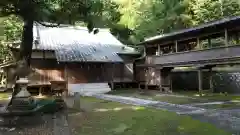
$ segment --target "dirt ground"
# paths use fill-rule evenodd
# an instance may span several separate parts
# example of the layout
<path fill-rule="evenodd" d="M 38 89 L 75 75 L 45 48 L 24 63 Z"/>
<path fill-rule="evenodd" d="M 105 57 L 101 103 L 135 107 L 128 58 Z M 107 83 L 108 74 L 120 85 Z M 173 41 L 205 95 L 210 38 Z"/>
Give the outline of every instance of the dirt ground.
<path fill-rule="evenodd" d="M 8 119 L 1 118 L 0 116 L 0 135 L 76 135 L 78 134 L 74 134 L 74 129 L 69 127 L 71 126 L 70 125 L 74 127 L 74 122 L 68 122 L 68 113 L 71 114 L 74 112 L 69 112 L 68 109 L 63 110 L 65 111 L 61 111 L 54 114 L 39 114 L 32 116 L 19 117 L 11 118 L 11 122 L 10 123 Z M 7 101 L 0 101 L 1 108 L 2 107 L 6 106 Z M 74 120 L 72 119 L 71 121 L 76 121 L 74 117 Z"/>

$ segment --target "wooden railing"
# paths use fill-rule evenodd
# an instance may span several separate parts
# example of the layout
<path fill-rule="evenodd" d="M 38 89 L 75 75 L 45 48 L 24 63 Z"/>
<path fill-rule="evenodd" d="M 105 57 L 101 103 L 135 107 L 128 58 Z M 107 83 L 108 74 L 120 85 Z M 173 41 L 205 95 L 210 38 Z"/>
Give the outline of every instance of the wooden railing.
<path fill-rule="evenodd" d="M 232 63 L 239 62 L 240 58 L 240 45 L 237 45 L 235 46 L 221 47 L 203 50 L 194 51 L 182 52 L 175 53 L 162 55 L 160 56 L 146 56 L 146 59 L 145 64 L 155 64 L 165 66 L 180 66 L 189 65 L 194 64 L 192 65 L 199 64 L 218 64 L 232 62 Z"/>

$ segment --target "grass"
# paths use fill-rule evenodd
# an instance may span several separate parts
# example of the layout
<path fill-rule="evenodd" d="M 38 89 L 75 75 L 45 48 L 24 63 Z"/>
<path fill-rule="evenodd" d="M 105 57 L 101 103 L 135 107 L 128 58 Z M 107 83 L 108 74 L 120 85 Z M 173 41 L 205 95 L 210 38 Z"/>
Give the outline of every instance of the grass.
<path fill-rule="evenodd" d="M 116 90 L 118 91 L 113 91 L 109 92 L 109 94 L 125 96 L 129 96 L 139 98 L 152 100 L 156 100 L 159 101 L 172 103 L 177 104 L 188 104 L 193 103 L 206 102 L 206 100 L 195 97 L 189 97 L 191 98 L 185 97 L 180 97 L 164 95 L 161 95 L 160 92 L 154 91 L 144 92 L 144 94 L 141 94 L 139 91 L 135 90 L 118 90 L 120 91 Z"/>
<path fill-rule="evenodd" d="M 236 109 L 240 108 L 240 102 L 226 102 L 222 104 L 213 104 L 198 106 L 201 107 L 209 109 Z"/>
<path fill-rule="evenodd" d="M 197 93 L 199 92 L 188 92 L 184 91 L 186 92 L 177 92 L 177 94 L 190 96 L 192 97 L 196 97 L 209 100 L 210 101 L 224 101 L 235 100 L 239 100 L 240 102 L 240 95 L 229 94 L 219 93 L 203 92 L 202 91 L 203 95 L 201 96 Z"/>
<path fill-rule="evenodd" d="M 172 103 L 177 104 L 183 104 L 200 103 L 218 101 L 227 101 L 236 100 L 240 101 L 240 96 L 238 95 L 232 95 L 228 94 L 228 95 L 218 93 L 214 93 L 204 92 L 202 96 L 199 95 L 198 92 L 185 91 L 177 92 L 172 93 L 179 96 L 175 96 L 161 95 L 161 93 L 157 91 L 144 91 L 144 94 L 142 94 L 138 91 L 140 90 L 133 89 L 129 89 L 127 90 L 118 90 L 109 92 L 109 94 L 125 96 L 129 96 L 139 98 L 159 101 Z M 184 97 L 178 97 L 180 96 L 186 96 Z"/>
<path fill-rule="evenodd" d="M 87 97 L 82 97 L 81 100 L 81 105 L 85 103 L 84 107 L 90 105 L 91 109 L 88 108 L 86 112 L 79 115 L 72 115 L 69 117 L 70 121 L 70 126 L 72 126 L 75 131 L 75 135 L 131 135 L 135 134 L 140 135 L 230 135 L 230 134 L 208 123 L 203 123 L 199 121 L 195 120 L 190 117 L 186 116 L 181 116 L 171 112 L 160 110 L 135 106 L 128 105 Z"/>

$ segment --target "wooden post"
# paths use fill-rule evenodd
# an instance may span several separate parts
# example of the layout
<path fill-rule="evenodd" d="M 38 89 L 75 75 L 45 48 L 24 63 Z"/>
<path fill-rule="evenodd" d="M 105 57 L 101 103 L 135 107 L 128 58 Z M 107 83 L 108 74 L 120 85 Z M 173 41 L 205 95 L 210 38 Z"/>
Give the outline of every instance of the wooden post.
<path fill-rule="evenodd" d="M 124 81 L 125 75 L 125 73 L 126 63 L 123 63 L 123 65 L 120 70 L 121 73 L 120 78 L 121 82 Z"/>
<path fill-rule="evenodd" d="M 105 82 L 106 82 L 104 71 L 104 67 L 106 68 L 108 67 L 105 67 L 106 66 L 102 63 L 100 67 L 101 69 L 101 80 Z"/>
<path fill-rule="evenodd" d="M 178 43 L 176 39 L 175 44 L 175 52 L 178 52 Z"/>
<path fill-rule="evenodd" d="M 145 79 L 145 90 L 148 90 L 148 78 L 149 80 L 148 76 L 149 72 L 148 74 L 148 69 L 147 67 L 145 74 L 146 72 Z"/>
<path fill-rule="evenodd" d="M 201 48 L 200 44 L 200 40 L 201 39 L 197 38 L 197 49 L 200 50 Z"/>
<path fill-rule="evenodd" d="M 158 45 L 158 57 L 160 55 L 161 51 L 160 45 Z"/>
<path fill-rule="evenodd" d="M 114 74 L 115 64 L 113 62 L 112 67 L 112 72 L 111 76 L 112 74 L 111 79 L 111 86 L 113 91 L 114 89 Z"/>
<path fill-rule="evenodd" d="M 66 91 L 64 92 L 66 97 L 67 95 L 68 97 L 68 78 L 67 65 L 65 63 L 64 68 L 64 79 L 66 82 Z"/>
<path fill-rule="evenodd" d="M 199 92 L 201 92 L 203 88 L 202 87 L 202 69 L 200 67 L 198 70 L 198 82 L 199 88 Z"/>
<path fill-rule="evenodd" d="M 210 89 L 213 93 L 214 92 L 213 87 L 213 83 L 212 72 L 212 68 L 210 68 L 209 71 L 209 81 Z"/>
<path fill-rule="evenodd" d="M 173 91 L 172 82 L 172 76 L 171 72 L 169 73 L 170 79 L 170 91 L 172 92 Z"/>
<path fill-rule="evenodd" d="M 39 94 L 37 95 L 42 96 L 42 86 L 40 86 L 39 89 Z"/>
<path fill-rule="evenodd" d="M 159 75 L 159 80 L 160 78 L 159 83 L 159 88 L 161 93 L 162 91 L 162 69 L 158 69 L 160 70 Z"/>
<path fill-rule="evenodd" d="M 239 33 L 237 31 L 235 35 L 236 44 L 239 44 Z"/>
<path fill-rule="evenodd" d="M 212 48 L 211 39 L 212 38 L 208 38 L 208 42 L 209 48 Z"/>
<path fill-rule="evenodd" d="M 223 30 L 225 31 L 225 46 L 228 46 L 228 33 L 227 29 Z"/>
<path fill-rule="evenodd" d="M 75 91 L 74 95 L 73 108 L 77 110 L 80 110 L 81 108 L 80 99 L 81 101 L 80 96 L 80 94 L 76 92 Z"/>

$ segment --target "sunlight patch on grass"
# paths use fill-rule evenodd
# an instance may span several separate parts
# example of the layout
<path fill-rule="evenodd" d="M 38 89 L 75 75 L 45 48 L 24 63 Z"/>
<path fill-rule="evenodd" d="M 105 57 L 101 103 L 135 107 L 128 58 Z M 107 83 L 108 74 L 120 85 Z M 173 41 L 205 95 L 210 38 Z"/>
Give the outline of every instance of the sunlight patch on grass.
<path fill-rule="evenodd" d="M 149 108 L 134 106 L 112 102 L 96 99 L 89 98 L 89 97 L 85 99 L 86 106 L 89 102 L 89 104 L 93 105 L 93 110 L 88 112 L 83 115 L 78 116 L 69 116 L 69 119 L 72 119 L 74 121 L 78 120 L 79 124 L 74 126 L 78 134 L 85 135 L 134 135 L 132 134 L 141 135 L 201 135 L 232 135 L 226 132 L 221 129 L 219 129 L 212 125 L 208 123 L 203 123 L 197 120 L 192 119 L 191 117 L 179 115 L 175 113 L 166 111 Z M 96 112 L 95 111 L 96 108 L 110 109 L 112 111 Z M 93 102 L 96 104 L 91 104 Z M 125 109 L 118 109 L 123 108 Z"/>
<path fill-rule="evenodd" d="M 128 109 L 129 110 L 144 110 L 145 108 L 146 107 L 136 106 L 132 106 L 130 107 L 123 107 L 109 108 L 108 109 L 104 108 L 98 108 L 93 110 L 96 112 L 100 112 L 115 111 L 119 111 Z"/>

